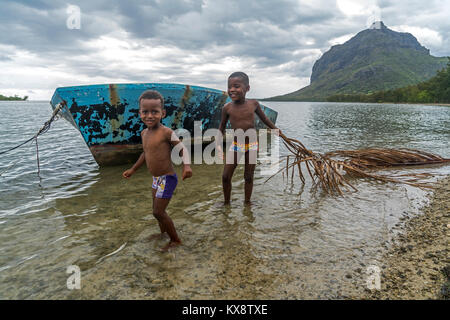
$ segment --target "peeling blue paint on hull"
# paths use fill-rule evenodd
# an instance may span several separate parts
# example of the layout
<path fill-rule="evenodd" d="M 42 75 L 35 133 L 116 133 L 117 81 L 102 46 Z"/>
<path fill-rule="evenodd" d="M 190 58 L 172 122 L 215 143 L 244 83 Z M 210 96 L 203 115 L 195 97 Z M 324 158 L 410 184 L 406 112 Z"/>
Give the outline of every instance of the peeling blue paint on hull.
<path fill-rule="evenodd" d="M 138 99 L 143 91 L 150 89 L 159 91 L 163 96 L 165 100 L 166 117 L 162 120 L 163 125 L 173 129 L 185 128 L 194 136 L 194 121 L 202 121 L 202 130 L 219 127 L 222 106 L 230 100 L 224 91 L 202 87 L 179 84 L 155 83 L 135 83 L 133 84 L 107 84 L 65 87 L 57 88 L 51 100 L 51 105 L 53 109 L 63 100 L 67 102 L 67 106 L 62 109 L 63 117 L 79 130 L 96 161 L 101 166 L 116 165 L 135 162 L 142 151 L 140 133 L 145 127 L 138 114 Z M 276 122 L 277 112 L 267 107 L 262 106 L 264 112 L 272 122 Z M 257 129 L 265 126 L 257 119 Z"/>

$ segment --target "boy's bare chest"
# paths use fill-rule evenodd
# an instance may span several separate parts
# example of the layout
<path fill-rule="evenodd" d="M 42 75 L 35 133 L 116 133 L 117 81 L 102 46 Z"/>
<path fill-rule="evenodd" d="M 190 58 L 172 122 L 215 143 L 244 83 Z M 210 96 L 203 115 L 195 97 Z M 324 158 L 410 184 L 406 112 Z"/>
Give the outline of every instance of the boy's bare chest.
<path fill-rule="evenodd" d="M 252 106 L 243 106 L 239 107 L 231 107 L 228 112 L 230 123 L 239 122 L 244 121 L 242 122 L 254 121 L 255 117 L 255 108 Z"/>
<path fill-rule="evenodd" d="M 142 140 L 144 151 L 159 151 L 159 152 L 169 148 L 169 144 L 164 135 L 163 134 L 155 133 L 153 134 L 147 133 L 143 138 Z"/>

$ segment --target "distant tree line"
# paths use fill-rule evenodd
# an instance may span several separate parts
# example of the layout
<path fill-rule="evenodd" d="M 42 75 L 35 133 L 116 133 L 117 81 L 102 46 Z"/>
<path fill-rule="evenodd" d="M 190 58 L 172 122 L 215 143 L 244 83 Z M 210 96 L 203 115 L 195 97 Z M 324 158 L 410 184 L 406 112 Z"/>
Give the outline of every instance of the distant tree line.
<path fill-rule="evenodd" d="M 418 84 L 396 89 L 378 91 L 373 93 L 363 94 L 338 94 L 327 97 L 327 101 L 334 102 L 372 102 L 377 103 L 381 102 L 408 103 L 450 103 L 450 57 L 448 57 L 447 67 L 437 72 L 436 76 L 424 82 Z"/>
<path fill-rule="evenodd" d="M 16 95 L 12 96 L 4 96 L 0 94 L 0 101 L 26 101 L 28 98 L 28 96 L 25 96 L 22 98 Z"/>

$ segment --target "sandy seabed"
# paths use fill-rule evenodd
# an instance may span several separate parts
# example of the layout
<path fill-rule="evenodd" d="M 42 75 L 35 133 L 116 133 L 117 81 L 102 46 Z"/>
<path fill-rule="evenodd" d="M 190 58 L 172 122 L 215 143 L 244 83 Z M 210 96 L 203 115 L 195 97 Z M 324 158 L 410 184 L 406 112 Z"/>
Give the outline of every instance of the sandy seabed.
<path fill-rule="evenodd" d="M 450 280 L 449 238 L 450 228 L 450 176 L 438 182 L 437 186 L 430 198 L 430 203 L 424 209 L 422 214 L 409 219 L 405 219 L 403 224 L 398 226 L 402 231 L 395 238 L 393 245 L 388 250 L 384 258 L 385 262 L 381 269 L 380 278 L 381 285 L 379 289 L 373 288 L 372 290 L 366 289 L 364 299 L 416 300 L 435 299 L 449 299 Z"/>

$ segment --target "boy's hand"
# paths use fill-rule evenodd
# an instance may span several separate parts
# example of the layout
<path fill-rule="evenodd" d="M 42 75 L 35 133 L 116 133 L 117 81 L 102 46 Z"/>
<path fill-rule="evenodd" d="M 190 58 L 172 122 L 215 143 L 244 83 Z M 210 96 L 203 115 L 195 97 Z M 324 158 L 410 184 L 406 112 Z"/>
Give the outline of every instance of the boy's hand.
<path fill-rule="evenodd" d="M 129 170 L 124 171 L 122 175 L 123 177 L 128 179 L 129 178 L 134 174 L 135 170 L 131 169 L 127 169 Z"/>
<path fill-rule="evenodd" d="M 182 180 L 186 180 L 184 179 L 192 177 L 192 168 L 191 170 L 190 166 L 184 166 L 182 174 Z"/>

